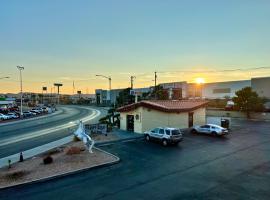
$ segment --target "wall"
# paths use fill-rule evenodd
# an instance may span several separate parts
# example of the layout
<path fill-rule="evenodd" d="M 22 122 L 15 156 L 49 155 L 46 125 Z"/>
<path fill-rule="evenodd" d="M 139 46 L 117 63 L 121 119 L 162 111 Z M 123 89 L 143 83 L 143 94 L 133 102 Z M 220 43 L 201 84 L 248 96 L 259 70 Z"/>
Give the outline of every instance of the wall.
<path fill-rule="evenodd" d="M 125 130 L 127 130 L 126 123 L 127 125 L 127 117 L 125 116 L 130 115 L 134 115 L 134 128 L 134 132 L 140 133 L 144 132 L 142 130 L 142 120 L 141 116 L 142 118 L 141 112 L 142 114 L 142 108 L 139 108 L 135 110 L 130 112 L 126 112 L 120 113 L 120 129 Z M 138 114 L 140 117 L 138 121 L 135 117 Z"/>
<path fill-rule="evenodd" d="M 265 77 L 263 78 L 252 78 L 251 81 L 251 85 L 253 90 L 257 92 L 260 97 L 265 97 L 269 99 L 270 99 L 270 77 Z"/>
<path fill-rule="evenodd" d="M 242 112 L 234 111 L 230 111 L 214 110 L 207 110 L 206 113 L 207 116 L 225 117 L 239 118 L 243 118 L 246 119 L 246 113 Z M 251 119 L 262 120 L 270 120 L 270 113 L 251 113 Z"/>
<path fill-rule="evenodd" d="M 206 123 L 206 108 L 200 108 L 194 111 L 193 120 L 193 125 L 202 125 Z"/>
<path fill-rule="evenodd" d="M 143 108 L 142 118 L 143 124 L 142 128 L 142 132 L 147 131 L 160 126 L 160 127 L 165 126 L 182 128 L 186 128 L 188 125 L 188 113 L 182 113 L 176 114 L 178 113 L 167 113 L 158 111 L 151 109 Z"/>
<path fill-rule="evenodd" d="M 251 81 L 249 80 L 244 80 L 242 81 L 233 81 L 225 82 L 207 83 L 202 85 L 202 96 L 205 98 L 213 99 L 220 98 L 224 98 L 225 96 L 234 97 L 236 91 L 240 90 L 245 87 L 250 87 L 251 85 Z M 215 93 L 214 91 L 220 90 L 220 91 L 224 89 L 228 89 L 231 91 L 227 92 L 221 92 Z"/>
<path fill-rule="evenodd" d="M 188 112 L 182 113 L 168 113 L 162 112 L 155 110 L 141 107 L 131 112 L 126 112 L 120 113 L 120 129 L 125 130 L 126 130 L 126 116 L 129 115 L 134 115 L 134 118 L 137 114 L 140 116 L 139 120 L 134 119 L 134 132 L 141 133 L 152 129 L 158 127 L 166 126 L 170 127 L 183 128 L 188 128 Z M 194 111 L 193 119 L 194 125 L 201 125 L 205 124 L 206 120 L 205 115 L 205 108 L 201 108 Z"/>

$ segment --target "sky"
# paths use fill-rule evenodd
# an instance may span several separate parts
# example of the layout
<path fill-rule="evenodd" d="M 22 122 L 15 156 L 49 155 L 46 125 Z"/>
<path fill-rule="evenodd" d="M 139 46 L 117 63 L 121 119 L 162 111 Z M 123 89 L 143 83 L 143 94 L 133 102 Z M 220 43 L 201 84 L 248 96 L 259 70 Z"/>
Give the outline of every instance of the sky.
<path fill-rule="evenodd" d="M 264 0 L 171 0 L 45 0 L 2 0 L 0 4 L 0 78 L 9 75 L 11 79 L 0 79 L 0 93 L 19 92 L 19 72 L 15 66 L 24 66 L 23 77 L 23 91 L 41 92 L 42 85 L 48 87 L 48 92 L 54 91 L 53 83 L 57 82 L 64 83 L 61 92 L 72 94 L 74 81 L 75 91 L 80 90 L 84 93 L 93 93 L 96 88 L 108 89 L 108 80 L 94 76 L 100 74 L 112 77 L 112 88 L 127 88 L 130 84 L 130 75 L 137 76 L 134 83 L 135 87 L 145 87 L 153 85 L 154 71 L 158 72 L 158 83 L 177 81 L 183 81 L 194 82 L 195 78 L 202 77 L 207 82 L 238 80 L 250 79 L 251 77 L 270 76 L 270 28 L 269 24 L 270 14 L 270 0 Z"/>

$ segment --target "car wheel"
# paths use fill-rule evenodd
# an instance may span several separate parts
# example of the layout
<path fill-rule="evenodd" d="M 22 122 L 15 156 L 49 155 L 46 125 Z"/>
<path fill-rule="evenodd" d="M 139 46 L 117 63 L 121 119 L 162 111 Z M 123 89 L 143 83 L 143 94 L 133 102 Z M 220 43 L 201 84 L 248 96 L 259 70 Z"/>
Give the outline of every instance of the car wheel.
<path fill-rule="evenodd" d="M 218 136 L 217 132 L 214 131 L 210 133 L 213 134 L 211 135 Z"/>
<path fill-rule="evenodd" d="M 165 138 L 163 141 L 162 139 L 162 145 L 164 146 L 168 146 L 168 142 Z"/>
<path fill-rule="evenodd" d="M 145 141 L 150 141 L 150 136 L 148 135 L 146 135 L 145 139 L 147 140 Z"/>
<path fill-rule="evenodd" d="M 197 131 L 194 129 L 192 129 L 191 132 L 193 134 L 197 134 Z"/>

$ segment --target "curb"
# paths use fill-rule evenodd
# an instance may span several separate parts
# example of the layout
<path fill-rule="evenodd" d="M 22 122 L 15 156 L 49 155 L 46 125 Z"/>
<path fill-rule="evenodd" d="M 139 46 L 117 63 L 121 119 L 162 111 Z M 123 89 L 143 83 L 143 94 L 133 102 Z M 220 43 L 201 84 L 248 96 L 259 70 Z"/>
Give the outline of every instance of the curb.
<path fill-rule="evenodd" d="M 78 174 L 84 172 L 88 170 L 92 170 L 101 168 L 113 165 L 118 163 L 122 160 L 117 156 L 115 155 L 95 147 L 93 148 L 96 149 L 108 155 L 112 156 L 117 159 L 116 160 L 111 162 L 107 162 L 102 164 L 95 165 L 91 167 L 82 168 L 77 170 L 65 173 L 55 175 L 39 179 L 34 180 L 29 182 L 26 182 L 10 186 L 4 187 L 0 187 L 0 191 L 2 190 L 14 188 L 30 185 L 38 183 L 41 183 L 56 179 L 64 177 L 71 175 Z"/>

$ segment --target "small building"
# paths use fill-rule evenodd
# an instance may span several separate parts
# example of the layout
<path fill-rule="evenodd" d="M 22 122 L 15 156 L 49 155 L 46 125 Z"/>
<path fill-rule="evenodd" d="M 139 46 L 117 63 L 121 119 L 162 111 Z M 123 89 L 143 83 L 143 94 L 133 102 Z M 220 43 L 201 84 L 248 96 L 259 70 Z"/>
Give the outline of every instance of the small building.
<path fill-rule="evenodd" d="M 206 120 L 206 109 L 207 101 L 197 100 L 151 100 L 147 101 L 142 101 L 121 107 L 116 110 L 120 113 L 120 129 L 124 130 L 133 131 L 138 133 L 142 133 L 148 130 L 152 129 L 156 127 L 160 127 L 164 126 L 180 128 L 186 128 L 191 127 L 195 125 L 200 125 L 205 124 Z"/>

